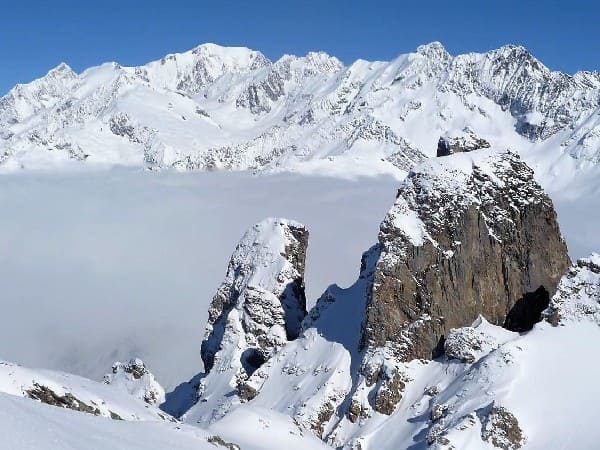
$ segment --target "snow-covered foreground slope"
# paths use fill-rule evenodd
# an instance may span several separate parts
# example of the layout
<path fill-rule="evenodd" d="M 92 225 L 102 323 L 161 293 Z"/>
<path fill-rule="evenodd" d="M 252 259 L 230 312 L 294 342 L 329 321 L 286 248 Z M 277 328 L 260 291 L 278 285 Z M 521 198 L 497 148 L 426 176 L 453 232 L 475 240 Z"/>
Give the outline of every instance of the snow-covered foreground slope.
<path fill-rule="evenodd" d="M 594 342 L 600 338 L 600 330 L 596 324 L 581 323 L 555 328 L 544 322 L 525 336 L 511 335 L 501 328 L 486 324 L 475 329 L 486 335 L 499 336 L 506 342 L 488 354 L 480 353 L 472 364 L 464 364 L 456 360 L 411 363 L 409 375 L 411 379 L 398 410 L 391 416 L 376 415 L 365 428 L 346 428 L 347 437 L 356 434 L 356 442 L 360 442 L 364 448 L 398 448 L 427 449 L 429 441 L 436 448 L 476 449 L 490 449 L 495 447 L 481 437 L 486 435 L 487 415 L 492 407 L 503 407 L 515 417 L 521 430 L 523 449 L 547 449 L 570 448 L 593 449 L 600 438 L 593 413 L 589 411 L 589 401 L 597 400 L 597 395 L 590 390 L 600 374 L 600 364 L 580 342 Z M 501 436 L 501 431 L 495 430 L 496 435 Z"/>
<path fill-rule="evenodd" d="M 67 373 L 36 369 L 30 369 L 8 362 L 0 361 L 0 392 L 29 398 L 65 408 L 72 409 L 99 416 L 121 420 L 151 420 L 174 421 L 171 417 L 161 411 L 156 407 L 132 396 L 115 387 Z"/>
<path fill-rule="evenodd" d="M 98 450 L 218 450 L 280 450 L 282 440 L 290 450 L 313 450 L 329 448 L 315 438 L 304 433 L 288 419 L 279 415 L 259 410 L 249 412 L 242 417 L 236 417 L 234 423 L 205 430 L 183 424 L 151 421 L 126 422 L 96 417 L 74 411 L 61 409 L 3 393 L 0 393 L 0 447 L 13 450 L 79 450 L 83 449 Z"/>

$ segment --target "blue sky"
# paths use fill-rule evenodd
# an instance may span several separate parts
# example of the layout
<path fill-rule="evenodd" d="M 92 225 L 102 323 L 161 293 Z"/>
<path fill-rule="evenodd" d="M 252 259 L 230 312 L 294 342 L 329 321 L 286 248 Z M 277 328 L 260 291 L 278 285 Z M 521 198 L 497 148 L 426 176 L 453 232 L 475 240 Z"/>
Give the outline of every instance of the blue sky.
<path fill-rule="evenodd" d="M 324 50 L 348 63 L 358 58 L 387 60 L 413 50 L 420 44 L 439 39 L 453 55 L 469 51 L 483 51 L 509 43 L 522 44 L 551 68 L 571 73 L 583 69 L 591 70 L 600 69 L 600 33 L 598 23 L 600 6 L 597 2 L 578 0 L 567 1 L 487 0 L 474 1 L 400 0 L 340 1 L 336 0 L 272 1 L 195 0 L 145 1 L 121 0 L 88 1 L 80 0 L 2 0 L 0 4 L 2 21 L 0 29 L 0 93 L 4 93 L 17 82 L 26 82 L 42 75 L 63 60 L 77 71 L 107 61 L 116 61 L 124 65 L 138 65 L 176 51 L 184 51 L 206 41 L 225 45 L 241 45 L 262 51 L 268 58 L 275 59 L 285 53 L 303 54 L 310 50 Z"/>

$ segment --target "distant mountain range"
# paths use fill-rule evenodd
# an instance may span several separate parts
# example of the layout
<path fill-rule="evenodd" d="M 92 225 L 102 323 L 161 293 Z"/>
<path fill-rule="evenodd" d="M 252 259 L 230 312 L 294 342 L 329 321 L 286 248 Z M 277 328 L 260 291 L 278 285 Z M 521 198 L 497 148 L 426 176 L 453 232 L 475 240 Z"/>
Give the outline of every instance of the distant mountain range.
<path fill-rule="evenodd" d="M 579 72 L 574 75 L 551 71 L 522 47 L 509 45 L 489 52 L 451 56 L 440 43 L 434 42 L 388 62 L 358 60 L 347 67 L 335 57 L 319 52 L 301 57 L 286 55 L 273 63 L 258 51 L 208 44 L 137 67 L 125 67 L 110 62 L 77 74 L 63 63 L 43 77 L 27 84 L 17 85 L 0 99 L 0 167 L 4 170 L 40 168 L 49 169 L 74 165 L 119 165 L 186 170 L 290 170 L 339 174 L 405 173 L 412 165 L 434 154 L 440 136 L 473 135 L 496 146 L 515 149 L 523 155 L 536 154 L 551 165 L 565 159 L 577 167 L 597 164 L 600 159 L 600 72 Z"/>

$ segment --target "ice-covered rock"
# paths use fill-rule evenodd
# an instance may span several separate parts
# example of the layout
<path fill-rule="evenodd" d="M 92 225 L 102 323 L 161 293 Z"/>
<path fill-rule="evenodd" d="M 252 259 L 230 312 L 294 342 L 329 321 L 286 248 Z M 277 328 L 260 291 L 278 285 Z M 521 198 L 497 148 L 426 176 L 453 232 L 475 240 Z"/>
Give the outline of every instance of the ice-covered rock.
<path fill-rule="evenodd" d="M 138 358 L 132 358 L 128 363 L 115 362 L 112 367 L 112 372 L 104 376 L 104 383 L 126 392 L 143 401 L 151 405 L 159 405 L 163 403 L 165 399 L 165 393 L 164 389 L 156 380 L 151 372 L 149 372 L 142 360 Z"/>
<path fill-rule="evenodd" d="M 301 330 L 301 323 L 306 314 L 306 302 L 304 290 L 304 269 L 308 239 L 308 230 L 301 224 L 287 219 L 269 218 L 258 223 L 247 231 L 237 246 L 230 260 L 225 279 L 217 291 L 210 305 L 208 323 L 202 345 L 201 354 L 207 376 L 200 381 L 198 405 L 186 414 L 187 421 L 208 421 L 223 414 L 240 393 L 244 399 L 250 394 L 243 383 L 280 348 L 298 336 Z"/>
<path fill-rule="evenodd" d="M 600 326 L 600 257 L 599 253 L 593 253 L 590 257 L 579 259 L 568 271 L 559 283 L 557 291 L 551 300 L 548 309 L 544 312 L 545 318 L 555 325 L 576 321 L 592 321 Z"/>

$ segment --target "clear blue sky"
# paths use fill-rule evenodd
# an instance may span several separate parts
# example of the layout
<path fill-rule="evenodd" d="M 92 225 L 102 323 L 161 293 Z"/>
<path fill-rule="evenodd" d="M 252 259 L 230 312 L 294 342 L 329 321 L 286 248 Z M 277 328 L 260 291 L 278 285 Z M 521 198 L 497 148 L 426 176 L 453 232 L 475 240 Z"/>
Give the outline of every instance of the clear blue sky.
<path fill-rule="evenodd" d="M 581 69 L 600 70 L 600 6 L 597 1 L 583 0 L 560 1 L 494 0 L 464 1 L 412 0 L 373 0 L 367 1 L 343 0 L 267 0 L 263 1 L 199 0 L 142 1 L 124 0 L 56 0 L 52 1 L 1 0 L 0 55 L 2 63 L 0 71 L 0 95 L 18 82 L 26 82 L 42 75 L 63 60 L 77 71 L 107 61 L 116 61 L 124 65 L 138 65 L 173 52 L 184 51 L 204 42 L 213 42 L 223 45 L 241 45 L 262 51 L 268 58 L 275 59 L 285 53 L 303 54 L 310 50 L 324 50 L 348 63 L 358 58 L 388 60 L 402 53 L 414 50 L 420 44 L 439 39 L 453 55 L 469 51 L 483 51 L 509 43 L 522 44 L 551 68 L 571 73 Z"/>

